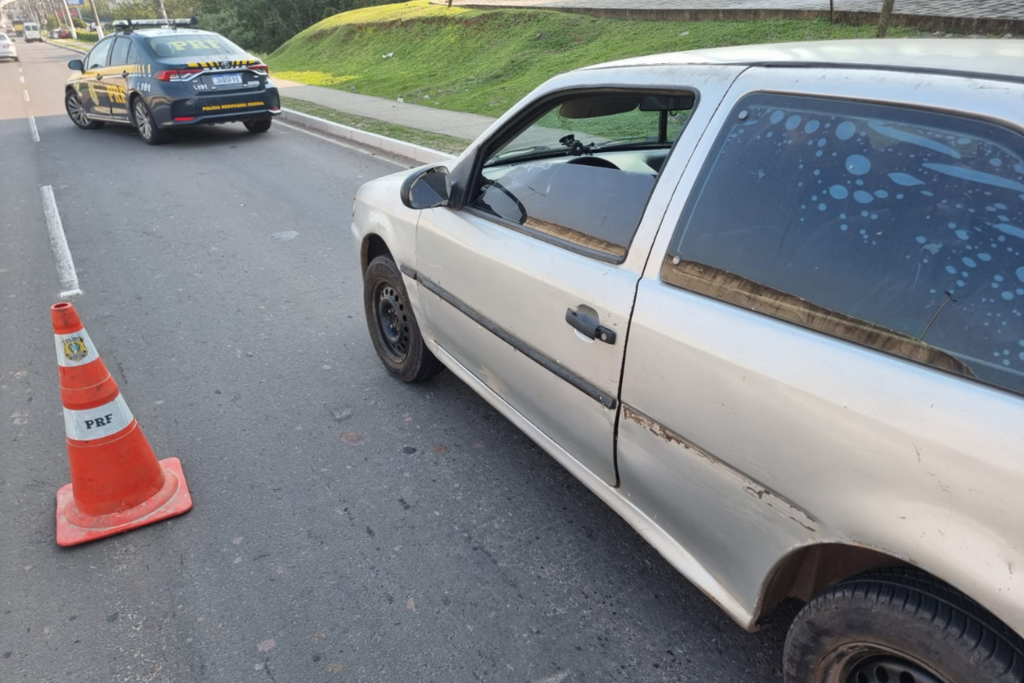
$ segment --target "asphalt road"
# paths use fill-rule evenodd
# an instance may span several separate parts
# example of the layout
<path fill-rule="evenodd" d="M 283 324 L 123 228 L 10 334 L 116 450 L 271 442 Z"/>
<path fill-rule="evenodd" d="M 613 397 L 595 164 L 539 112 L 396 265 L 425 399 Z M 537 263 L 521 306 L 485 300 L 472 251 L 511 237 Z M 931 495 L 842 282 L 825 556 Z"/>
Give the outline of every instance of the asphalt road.
<path fill-rule="evenodd" d="M 784 625 L 746 635 L 609 510 L 476 395 L 447 373 L 419 387 L 394 382 L 379 365 L 365 332 L 357 260 L 348 233 L 352 198 L 360 182 L 401 169 L 395 164 L 276 124 L 269 134 L 253 137 L 239 124 L 188 132 L 162 148 L 147 147 L 126 127 L 79 131 L 62 112 L 62 85 L 71 53 L 56 46 L 19 44 L 23 63 L 0 63 L 0 647 L 0 681 L 206 683 L 426 682 L 501 681 L 564 683 L 607 680 L 778 683 Z M 69 478 L 48 308 L 60 292 L 39 190 L 52 185 L 84 293 L 73 302 L 159 456 L 181 458 L 196 507 L 185 516 L 73 549 L 55 546 L 55 493 Z M 40 142 L 33 142 L 28 116 L 35 116 Z"/>

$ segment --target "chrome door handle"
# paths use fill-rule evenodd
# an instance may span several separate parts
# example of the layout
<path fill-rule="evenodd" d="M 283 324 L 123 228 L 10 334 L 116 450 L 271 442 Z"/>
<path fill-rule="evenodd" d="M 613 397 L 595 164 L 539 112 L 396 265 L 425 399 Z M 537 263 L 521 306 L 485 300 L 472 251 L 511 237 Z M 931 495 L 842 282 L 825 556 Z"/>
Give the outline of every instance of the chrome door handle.
<path fill-rule="evenodd" d="M 612 330 L 599 324 L 599 320 L 589 314 L 576 311 L 567 308 L 565 319 L 568 324 L 586 337 L 590 339 L 598 340 L 608 344 L 614 344 L 616 340 L 616 333 Z"/>

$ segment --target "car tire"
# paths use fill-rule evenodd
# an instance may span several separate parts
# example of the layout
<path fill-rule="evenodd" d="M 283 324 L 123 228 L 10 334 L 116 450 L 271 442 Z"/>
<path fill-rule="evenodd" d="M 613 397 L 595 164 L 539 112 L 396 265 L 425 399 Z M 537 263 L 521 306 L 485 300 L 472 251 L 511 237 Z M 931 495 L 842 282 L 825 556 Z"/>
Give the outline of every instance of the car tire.
<path fill-rule="evenodd" d="M 795 618 L 786 640 L 784 660 L 785 683 L 1017 683 L 1024 681 L 1024 641 L 976 603 L 944 582 L 914 569 L 887 569 L 870 572 L 842 582 L 813 599 Z"/>
<path fill-rule="evenodd" d="M 444 367 L 425 345 L 400 272 L 394 261 L 389 256 L 377 256 L 367 267 L 364 277 L 364 305 L 367 324 L 373 346 L 386 369 L 399 380 L 410 383 L 424 380 L 440 372 Z"/>
<path fill-rule="evenodd" d="M 269 131 L 273 120 L 268 118 L 266 119 L 262 119 L 247 121 L 243 122 L 247 130 L 251 133 L 263 133 Z"/>
<path fill-rule="evenodd" d="M 91 119 L 85 111 L 80 98 L 74 90 L 70 89 L 66 91 L 65 101 L 66 111 L 75 125 L 83 129 L 96 129 L 102 127 L 104 122 Z"/>
<path fill-rule="evenodd" d="M 137 96 L 132 101 L 132 120 L 137 132 L 142 140 L 148 144 L 153 145 L 163 144 L 167 139 L 167 131 L 160 129 L 157 125 L 152 115 L 150 110 L 141 96 Z"/>

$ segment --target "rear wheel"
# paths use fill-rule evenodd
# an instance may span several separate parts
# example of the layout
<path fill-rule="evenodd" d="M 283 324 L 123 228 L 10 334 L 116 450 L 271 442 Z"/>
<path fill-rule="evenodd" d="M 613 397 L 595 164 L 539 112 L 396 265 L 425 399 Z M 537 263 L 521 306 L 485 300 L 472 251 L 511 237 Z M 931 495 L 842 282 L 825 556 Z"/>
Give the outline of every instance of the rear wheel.
<path fill-rule="evenodd" d="M 247 121 L 243 122 L 248 131 L 252 133 L 262 133 L 267 132 L 271 127 L 272 119 L 262 119 Z"/>
<path fill-rule="evenodd" d="M 407 292 L 400 272 L 394 261 L 389 256 L 377 256 L 369 265 L 364 276 L 364 304 L 367 323 L 374 348 L 386 369 L 399 380 L 406 382 L 422 381 L 440 372 L 444 367 L 426 347 L 409 301 Z"/>
<path fill-rule="evenodd" d="M 136 97 L 133 101 L 132 114 L 133 122 L 139 135 L 147 144 L 154 145 L 159 145 L 166 141 L 167 137 L 167 132 L 158 128 L 148 107 L 142 97 Z"/>
<path fill-rule="evenodd" d="M 939 580 L 910 568 L 872 571 L 839 584 L 812 600 L 797 616 L 787 637 L 784 666 L 786 683 L 989 683 L 1021 683 L 1024 679 L 1024 642 L 974 601 Z"/>
<path fill-rule="evenodd" d="M 75 125 L 83 129 L 95 129 L 102 126 L 104 122 L 92 120 L 88 115 L 76 91 L 68 89 L 65 99 L 66 110 L 69 116 Z"/>

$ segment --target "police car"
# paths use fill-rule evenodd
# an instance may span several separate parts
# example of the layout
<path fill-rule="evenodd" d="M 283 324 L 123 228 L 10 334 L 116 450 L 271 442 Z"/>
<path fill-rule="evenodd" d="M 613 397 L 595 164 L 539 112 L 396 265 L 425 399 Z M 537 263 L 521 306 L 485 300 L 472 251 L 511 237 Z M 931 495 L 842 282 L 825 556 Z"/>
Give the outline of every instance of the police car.
<path fill-rule="evenodd" d="M 277 88 L 270 79 L 266 65 L 219 34 L 198 30 L 198 20 L 194 19 L 120 21 L 115 23 L 116 33 L 99 42 L 83 59 L 70 60 L 68 67 L 76 72 L 66 83 L 65 98 L 66 109 L 72 121 L 82 129 L 95 129 L 108 122 L 132 124 L 142 139 L 151 145 L 166 141 L 170 129 L 201 124 L 240 122 L 252 133 L 266 132 L 271 126 L 272 118 L 280 113 L 280 101 Z"/>

